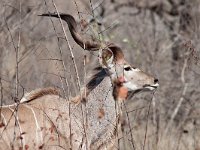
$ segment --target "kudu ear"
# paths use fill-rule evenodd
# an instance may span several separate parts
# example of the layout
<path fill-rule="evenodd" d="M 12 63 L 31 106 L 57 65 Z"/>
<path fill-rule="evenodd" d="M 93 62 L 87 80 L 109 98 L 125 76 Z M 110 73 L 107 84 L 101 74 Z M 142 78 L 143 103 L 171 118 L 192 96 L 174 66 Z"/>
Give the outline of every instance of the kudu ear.
<path fill-rule="evenodd" d="M 112 51 L 114 60 L 113 60 L 116 64 L 120 64 L 124 63 L 125 59 L 124 61 L 124 55 L 122 49 L 116 45 L 112 43 L 110 44 L 109 44 L 108 48 Z"/>
<path fill-rule="evenodd" d="M 110 68 L 117 64 L 123 64 L 124 62 L 124 55 L 120 47 L 119 47 L 112 43 L 110 43 L 106 48 L 102 49 L 99 50 L 99 59 L 100 63 L 103 68 Z"/>
<path fill-rule="evenodd" d="M 99 59 L 100 65 L 104 68 L 109 68 L 113 66 L 113 62 L 114 58 L 113 52 L 107 48 L 103 49 L 100 49 L 99 52 Z"/>

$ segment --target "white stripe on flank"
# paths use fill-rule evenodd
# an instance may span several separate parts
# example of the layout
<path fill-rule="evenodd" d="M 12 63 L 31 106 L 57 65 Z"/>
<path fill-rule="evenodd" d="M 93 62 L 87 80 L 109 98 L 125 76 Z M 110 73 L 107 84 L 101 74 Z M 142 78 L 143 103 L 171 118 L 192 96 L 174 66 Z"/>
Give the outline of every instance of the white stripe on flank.
<path fill-rule="evenodd" d="M 25 136 L 21 134 L 23 133 L 22 130 L 19 120 L 17 113 L 17 111 L 12 109 L 11 107 L 10 109 L 10 105 L 8 108 L 13 112 L 18 125 L 20 133 L 20 135 L 22 138 L 22 145 L 24 150 L 25 148 Z"/>
<path fill-rule="evenodd" d="M 27 105 L 23 105 L 29 109 L 31 109 L 32 112 L 35 120 L 36 128 L 36 140 L 39 145 L 40 141 L 42 144 L 43 140 L 43 137 L 41 129 L 36 116 L 35 112 L 32 107 L 31 107 Z M 37 137 L 39 137 L 38 132 L 40 132 L 40 139 Z"/>
<path fill-rule="evenodd" d="M 5 124 L 6 126 L 7 124 L 7 122 L 5 117 L 2 113 L 1 111 L 1 117 L 2 117 Z"/>
<path fill-rule="evenodd" d="M 10 107 L 8 108 L 15 106 L 17 106 L 17 103 L 16 103 L 9 105 L 5 105 L 1 106 L 1 108 L 5 108 Z"/>
<path fill-rule="evenodd" d="M 3 118 L 5 125 L 6 126 L 7 126 L 7 122 L 5 117 L 2 113 L 1 111 L 1 117 Z M 9 147 L 11 149 L 9 141 L 4 140 L 5 144 L 6 142 Z M 7 130 L 2 130 L 0 137 L 2 138 L 3 134 L 2 136 L 3 132 L 7 132 Z M 9 138 L 10 137 L 8 133 L 3 135 L 7 136 L 8 140 Z"/>

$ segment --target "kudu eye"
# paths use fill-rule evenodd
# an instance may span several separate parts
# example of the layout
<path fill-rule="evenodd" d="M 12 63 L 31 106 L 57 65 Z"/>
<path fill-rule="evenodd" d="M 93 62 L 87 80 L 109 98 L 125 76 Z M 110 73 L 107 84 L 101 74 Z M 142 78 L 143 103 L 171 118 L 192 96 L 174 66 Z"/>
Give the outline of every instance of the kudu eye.
<path fill-rule="evenodd" d="M 125 67 L 124 70 L 127 71 L 129 71 L 133 69 L 129 66 L 127 67 Z"/>

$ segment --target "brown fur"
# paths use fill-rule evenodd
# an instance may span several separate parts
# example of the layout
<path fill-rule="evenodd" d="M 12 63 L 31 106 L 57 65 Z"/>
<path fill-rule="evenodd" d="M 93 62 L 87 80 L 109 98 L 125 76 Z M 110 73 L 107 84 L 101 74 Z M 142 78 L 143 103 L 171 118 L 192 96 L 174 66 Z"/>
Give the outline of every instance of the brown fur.
<path fill-rule="evenodd" d="M 26 101 L 21 101 L 24 102 L 29 102 L 36 99 L 40 98 L 46 95 L 60 95 L 60 94 L 59 90 L 53 87 L 46 87 L 48 88 L 39 89 L 35 90 L 27 95 L 26 97 L 25 95 Z"/>
<path fill-rule="evenodd" d="M 123 86 L 123 82 L 118 79 L 119 80 L 115 80 L 114 82 L 113 95 L 113 96 L 115 100 L 126 100 L 128 95 L 128 89 L 127 88 Z"/>

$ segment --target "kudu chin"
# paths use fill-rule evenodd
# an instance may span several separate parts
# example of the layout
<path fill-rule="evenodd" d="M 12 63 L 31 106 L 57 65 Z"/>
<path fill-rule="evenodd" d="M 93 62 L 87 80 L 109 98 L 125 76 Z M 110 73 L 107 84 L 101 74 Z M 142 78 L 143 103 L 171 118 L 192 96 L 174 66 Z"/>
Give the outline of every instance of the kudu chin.
<path fill-rule="evenodd" d="M 72 36 L 76 43 L 86 50 L 91 51 L 99 51 L 99 60 L 101 68 L 97 73 L 93 75 L 91 79 L 86 86 L 86 99 L 85 103 L 74 104 L 73 101 L 81 101 L 82 96 L 78 96 L 68 101 L 60 97 L 59 93 L 56 89 L 50 88 L 35 90 L 25 95 L 20 103 L 1 107 L 0 127 L 0 150 L 11 149 L 78 149 L 85 150 L 118 149 L 118 138 L 117 130 L 120 126 L 119 119 L 120 107 L 116 107 L 116 103 L 121 100 L 126 99 L 129 92 L 134 92 L 140 90 L 154 90 L 159 86 L 158 79 L 128 64 L 124 57 L 122 49 L 113 43 L 104 43 L 97 40 L 86 39 L 82 34 L 78 32 L 79 28 L 73 16 L 66 14 L 60 14 L 51 13 L 39 15 L 43 16 L 60 18 L 67 23 Z"/>

